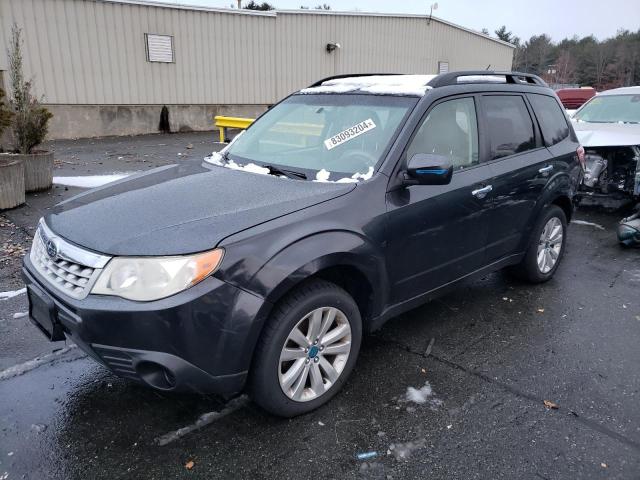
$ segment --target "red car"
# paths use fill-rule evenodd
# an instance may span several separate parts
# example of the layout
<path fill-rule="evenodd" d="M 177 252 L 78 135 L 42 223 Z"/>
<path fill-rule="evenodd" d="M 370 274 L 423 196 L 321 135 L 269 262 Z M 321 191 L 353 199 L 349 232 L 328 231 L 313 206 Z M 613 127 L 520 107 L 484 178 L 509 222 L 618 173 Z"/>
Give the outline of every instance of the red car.
<path fill-rule="evenodd" d="M 596 90 L 592 87 L 582 87 L 580 88 L 568 88 L 557 90 L 556 92 L 563 105 L 567 109 L 578 109 L 589 99 L 596 95 Z"/>

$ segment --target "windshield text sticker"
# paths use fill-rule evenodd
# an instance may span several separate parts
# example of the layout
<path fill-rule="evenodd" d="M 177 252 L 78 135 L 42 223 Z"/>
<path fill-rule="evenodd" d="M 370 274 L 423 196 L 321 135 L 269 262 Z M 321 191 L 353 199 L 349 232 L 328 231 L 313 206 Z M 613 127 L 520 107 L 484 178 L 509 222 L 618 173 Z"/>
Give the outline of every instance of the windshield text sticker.
<path fill-rule="evenodd" d="M 375 122 L 370 118 L 333 136 L 324 141 L 326 148 L 330 150 L 372 129 L 376 128 Z"/>

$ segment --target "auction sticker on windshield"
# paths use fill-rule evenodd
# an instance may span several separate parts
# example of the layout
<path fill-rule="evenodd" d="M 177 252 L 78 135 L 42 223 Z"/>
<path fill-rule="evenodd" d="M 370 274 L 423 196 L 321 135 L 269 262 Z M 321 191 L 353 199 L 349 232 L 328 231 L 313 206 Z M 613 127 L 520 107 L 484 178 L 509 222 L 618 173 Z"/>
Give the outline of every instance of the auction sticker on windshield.
<path fill-rule="evenodd" d="M 352 127 L 346 129 L 331 137 L 324 141 L 326 148 L 330 150 L 372 129 L 377 127 L 371 118 L 363 121 Z"/>

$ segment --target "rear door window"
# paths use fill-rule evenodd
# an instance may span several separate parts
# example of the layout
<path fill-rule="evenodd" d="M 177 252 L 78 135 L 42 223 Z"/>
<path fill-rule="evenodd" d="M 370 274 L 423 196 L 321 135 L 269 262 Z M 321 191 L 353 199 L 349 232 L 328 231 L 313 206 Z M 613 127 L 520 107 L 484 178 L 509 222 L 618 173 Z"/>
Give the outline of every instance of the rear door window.
<path fill-rule="evenodd" d="M 555 145 L 569 136 L 569 128 L 564 113 L 554 98 L 549 96 L 537 94 L 529 94 L 528 96 L 539 122 L 540 127 L 544 140 L 546 146 L 550 146 Z"/>
<path fill-rule="evenodd" d="M 488 95 L 481 98 L 485 118 L 490 147 L 489 160 L 494 160 L 536 148 L 533 123 L 523 98 L 517 95 Z"/>

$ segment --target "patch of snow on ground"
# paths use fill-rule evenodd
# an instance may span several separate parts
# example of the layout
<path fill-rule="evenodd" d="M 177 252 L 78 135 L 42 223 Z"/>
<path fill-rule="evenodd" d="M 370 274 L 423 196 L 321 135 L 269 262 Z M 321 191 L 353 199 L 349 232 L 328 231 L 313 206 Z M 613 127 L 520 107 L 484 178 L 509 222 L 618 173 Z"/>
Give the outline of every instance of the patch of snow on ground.
<path fill-rule="evenodd" d="M 408 387 L 406 393 L 399 401 L 401 403 L 414 403 L 420 405 L 427 405 L 431 410 L 436 411 L 443 403 L 443 401 L 435 397 L 435 393 L 427 380 L 421 388 Z M 416 411 L 416 408 L 410 406 L 406 408 L 407 412 L 411 413 Z"/>
<path fill-rule="evenodd" d="M 84 188 L 96 188 L 132 175 L 132 173 L 115 173 L 117 174 L 101 175 L 77 176 L 53 176 L 53 184 Z"/>
<path fill-rule="evenodd" d="M 396 460 L 401 461 L 406 461 L 411 455 L 414 451 L 425 448 L 426 444 L 426 439 L 421 439 L 403 443 L 396 443 L 390 445 L 387 453 L 394 456 Z"/>
<path fill-rule="evenodd" d="M 4 370 L 0 371 L 0 381 L 24 374 L 25 373 L 41 366 L 42 365 L 50 363 L 77 347 L 74 343 L 68 346 L 49 354 L 46 354 L 41 356 L 17 365 L 15 365 Z"/>
<path fill-rule="evenodd" d="M 419 389 L 412 387 L 407 388 L 406 396 L 406 400 L 419 404 L 423 404 L 427 402 L 427 400 L 433 393 L 432 387 L 430 386 L 429 382 L 425 382 L 425 385 Z"/>
<path fill-rule="evenodd" d="M 244 396 L 240 396 L 228 402 L 222 410 L 209 412 L 200 415 L 194 423 L 156 438 L 156 443 L 161 446 L 166 445 L 192 432 L 204 427 L 221 418 L 239 409 L 248 403 L 248 397 Z"/>
<path fill-rule="evenodd" d="M 13 314 L 13 319 L 18 319 L 26 317 L 29 315 L 29 312 L 19 312 Z"/>
<path fill-rule="evenodd" d="M 580 220 L 571 220 L 571 224 L 574 224 L 587 226 L 591 226 L 599 230 L 605 230 L 605 228 L 601 225 L 596 223 Z"/>
<path fill-rule="evenodd" d="M 13 291 L 0 292 L 0 299 L 7 299 L 15 297 L 26 293 L 26 287 L 21 289 Z"/>

